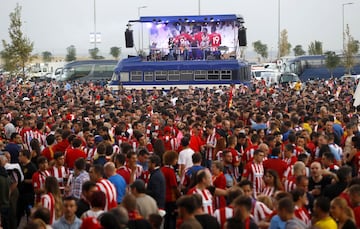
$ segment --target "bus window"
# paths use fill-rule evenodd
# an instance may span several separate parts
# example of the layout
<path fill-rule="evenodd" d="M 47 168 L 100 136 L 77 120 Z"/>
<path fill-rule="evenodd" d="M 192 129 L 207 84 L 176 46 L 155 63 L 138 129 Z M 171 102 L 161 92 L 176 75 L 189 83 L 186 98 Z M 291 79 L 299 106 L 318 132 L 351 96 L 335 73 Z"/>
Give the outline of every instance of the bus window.
<path fill-rule="evenodd" d="M 75 80 L 75 79 L 87 76 L 91 73 L 93 66 L 94 65 L 88 64 L 84 65 L 74 66 L 74 71 L 72 75 L 67 79 L 71 80 Z"/>
<path fill-rule="evenodd" d="M 109 79 L 113 72 L 115 66 L 110 64 L 95 64 L 94 69 L 93 75 L 94 79 L 98 78 L 99 79 L 107 78 Z"/>
<path fill-rule="evenodd" d="M 144 72 L 144 81 L 153 81 L 154 80 L 153 76 L 153 72 Z"/>
<path fill-rule="evenodd" d="M 221 73 L 221 80 L 231 80 L 231 76 L 232 74 L 231 70 L 222 70 Z"/>
<path fill-rule="evenodd" d="M 130 72 L 130 80 L 133 81 L 138 81 L 136 82 L 142 81 L 142 71 L 134 71 Z"/>
<path fill-rule="evenodd" d="M 168 80 L 171 81 L 179 81 L 180 79 L 180 72 L 177 70 L 169 70 L 168 75 Z"/>
<path fill-rule="evenodd" d="M 208 71 L 208 80 L 219 80 L 219 77 L 220 75 L 218 70 L 210 70 L 212 71 Z"/>
<path fill-rule="evenodd" d="M 167 71 L 155 71 L 155 80 L 158 81 L 166 81 L 167 79 Z"/>
<path fill-rule="evenodd" d="M 191 70 L 184 70 L 180 71 L 180 80 L 183 81 L 189 81 L 193 80 L 193 71 Z"/>
<path fill-rule="evenodd" d="M 206 71 L 204 70 L 196 70 L 194 73 L 194 80 L 206 80 Z"/>
<path fill-rule="evenodd" d="M 120 75 L 120 81 L 123 82 L 128 82 L 129 80 L 129 72 L 121 72 Z"/>

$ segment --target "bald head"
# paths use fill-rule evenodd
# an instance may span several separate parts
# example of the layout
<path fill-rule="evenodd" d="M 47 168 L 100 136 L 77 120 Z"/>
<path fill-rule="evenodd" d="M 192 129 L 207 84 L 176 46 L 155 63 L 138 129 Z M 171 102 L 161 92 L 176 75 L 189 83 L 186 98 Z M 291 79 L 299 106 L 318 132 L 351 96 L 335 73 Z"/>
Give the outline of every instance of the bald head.
<path fill-rule="evenodd" d="M 106 177 L 109 177 L 115 174 L 116 172 L 116 168 L 114 163 L 112 162 L 107 162 L 106 164 L 105 162 L 104 168 L 104 172 Z"/>
<path fill-rule="evenodd" d="M 306 171 L 306 167 L 304 163 L 305 162 L 299 161 L 298 161 L 294 164 L 293 168 L 294 174 L 295 176 L 304 175 L 305 175 Z"/>
<path fill-rule="evenodd" d="M 265 153 L 267 156 L 269 153 L 269 148 L 267 144 L 265 143 L 261 143 L 260 145 L 259 143 L 258 149 Z"/>

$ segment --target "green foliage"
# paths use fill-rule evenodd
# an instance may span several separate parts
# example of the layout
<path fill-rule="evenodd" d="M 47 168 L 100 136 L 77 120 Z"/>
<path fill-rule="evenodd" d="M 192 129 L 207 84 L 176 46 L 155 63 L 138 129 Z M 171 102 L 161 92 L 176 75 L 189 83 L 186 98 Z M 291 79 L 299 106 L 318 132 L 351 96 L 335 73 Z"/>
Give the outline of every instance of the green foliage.
<path fill-rule="evenodd" d="M 261 44 L 263 43 L 259 40 L 255 42 L 253 42 L 254 51 L 263 58 L 264 58 L 264 59 L 268 57 L 268 48 L 266 44 Z"/>
<path fill-rule="evenodd" d="M 10 20 L 9 35 L 11 42 L 9 43 L 4 40 L 2 42 L 4 48 L 0 55 L 4 62 L 4 69 L 11 72 L 16 74 L 20 67 L 23 76 L 25 76 L 25 67 L 27 63 L 31 60 L 31 53 L 33 49 L 34 44 L 24 35 L 21 29 L 22 24 L 21 17 L 21 7 L 18 3 L 15 9 L 9 16 Z"/>
<path fill-rule="evenodd" d="M 314 40 L 316 41 L 310 43 L 308 51 L 309 55 L 322 55 L 323 53 L 323 51 L 322 42 L 318 41 Z"/>
<path fill-rule="evenodd" d="M 359 51 L 359 41 L 354 39 L 350 33 L 349 27 L 347 24 L 346 33 L 346 40 L 344 54 L 344 66 L 346 67 L 348 74 L 351 74 L 351 71 L 353 67 L 355 64 L 355 56 Z"/>
<path fill-rule="evenodd" d="M 286 29 L 285 29 L 281 31 L 280 38 L 280 42 L 279 47 L 280 57 L 286 56 L 290 54 L 291 45 L 288 41 L 288 33 Z"/>
<path fill-rule="evenodd" d="M 121 48 L 119 47 L 111 47 L 110 50 L 110 54 L 115 58 L 113 59 L 118 59 L 121 53 Z"/>
<path fill-rule="evenodd" d="M 104 59 L 104 58 L 103 56 L 99 56 L 98 53 L 99 53 L 99 49 L 96 47 L 97 48 L 89 49 L 90 58 L 91 57 L 93 59 Z"/>
<path fill-rule="evenodd" d="M 293 49 L 294 55 L 297 56 L 305 55 L 307 53 L 303 50 L 302 45 L 296 45 Z"/>
<path fill-rule="evenodd" d="M 331 51 L 327 51 L 326 53 L 325 51 L 325 62 L 326 66 L 329 70 L 331 75 L 332 78 L 333 76 L 333 69 L 337 67 L 340 63 L 340 58 L 335 52 Z"/>
<path fill-rule="evenodd" d="M 74 45 L 70 45 L 72 46 L 67 47 L 67 54 L 65 60 L 68 61 L 72 61 L 76 60 L 76 49 Z"/>
<path fill-rule="evenodd" d="M 53 58 L 52 53 L 48 51 L 44 51 L 43 53 L 42 51 L 42 58 L 43 62 L 51 62 L 52 58 Z"/>

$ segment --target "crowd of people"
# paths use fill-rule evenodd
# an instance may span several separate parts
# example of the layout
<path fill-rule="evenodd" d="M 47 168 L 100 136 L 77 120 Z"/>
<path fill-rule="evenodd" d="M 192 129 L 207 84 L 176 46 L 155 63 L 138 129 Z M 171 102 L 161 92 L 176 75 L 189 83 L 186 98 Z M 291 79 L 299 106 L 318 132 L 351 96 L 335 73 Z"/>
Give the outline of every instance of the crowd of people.
<path fill-rule="evenodd" d="M 356 83 L 352 81 L 343 82 L 335 79 L 312 81 L 295 88 L 283 85 L 268 87 L 261 81 L 255 81 L 250 85 L 233 85 L 202 89 L 190 87 L 186 90 L 179 90 L 175 87 L 167 91 L 160 89 L 111 91 L 101 84 L 93 83 L 59 82 L 24 84 L 2 78 L 0 82 L 1 109 L 0 136 L 0 211 L 2 228 L 102 228 L 106 229 L 139 228 L 192 229 L 211 228 L 268 228 L 272 229 L 293 228 L 317 228 L 321 229 L 344 228 L 360 228 L 360 148 L 359 115 L 352 105 Z"/>

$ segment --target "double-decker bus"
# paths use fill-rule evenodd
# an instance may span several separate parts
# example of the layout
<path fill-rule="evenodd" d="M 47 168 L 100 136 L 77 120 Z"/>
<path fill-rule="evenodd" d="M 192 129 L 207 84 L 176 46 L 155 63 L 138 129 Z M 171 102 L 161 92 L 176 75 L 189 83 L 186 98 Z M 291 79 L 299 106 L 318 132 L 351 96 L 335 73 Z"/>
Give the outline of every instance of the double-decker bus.
<path fill-rule="evenodd" d="M 186 89 L 190 86 L 203 87 L 212 87 L 214 86 L 247 83 L 251 80 L 251 72 L 250 65 L 245 61 L 237 59 L 236 57 L 241 45 L 246 45 L 245 29 L 243 25 L 244 21 L 241 16 L 233 15 L 204 15 L 200 16 L 176 16 L 154 17 L 142 17 L 136 21 L 129 21 L 144 23 L 149 30 L 149 49 L 143 50 L 143 55 L 126 58 L 119 62 L 114 71 L 113 77 L 108 85 L 112 90 L 118 90 L 122 88 L 135 89 L 150 89 L 154 87 L 168 88 L 175 87 L 182 89 Z"/>
<path fill-rule="evenodd" d="M 299 56 L 288 60 L 284 62 L 285 66 L 285 72 L 294 73 L 298 75 L 302 81 L 313 79 L 327 79 L 331 77 L 331 72 L 326 66 L 326 55 L 305 55 L 303 56 Z M 347 74 L 348 72 L 344 65 L 345 57 L 339 54 L 340 59 L 340 63 L 337 67 L 332 70 L 332 75 L 337 78 Z M 360 55 L 355 56 L 355 65 L 352 67 L 351 72 L 353 74 L 360 74 Z"/>

